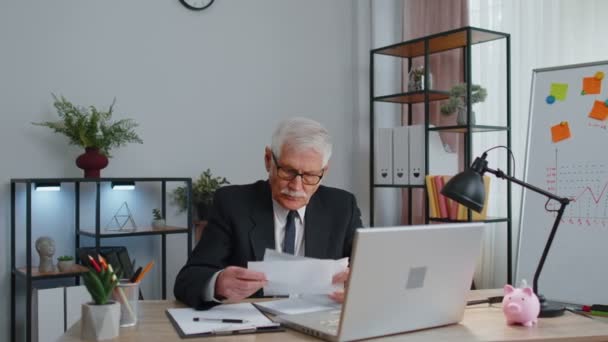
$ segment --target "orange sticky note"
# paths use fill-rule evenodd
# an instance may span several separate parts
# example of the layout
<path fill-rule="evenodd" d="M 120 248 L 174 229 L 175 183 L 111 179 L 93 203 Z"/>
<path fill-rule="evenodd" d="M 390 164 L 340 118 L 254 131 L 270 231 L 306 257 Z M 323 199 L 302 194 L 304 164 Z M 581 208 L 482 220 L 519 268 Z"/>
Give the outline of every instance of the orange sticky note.
<path fill-rule="evenodd" d="M 571 137 L 569 126 L 567 121 L 562 121 L 562 122 L 556 125 L 551 127 L 552 140 L 554 143 L 563 140 L 567 139 Z"/>
<path fill-rule="evenodd" d="M 602 79 L 599 79 L 595 77 L 586 77 L 584 78 L 583 79 L 583 91 L 585 95 L 590 94 L 600 94 L 601 92 L 601 83 Z"/>
<path fill-rule="evenodd" d="M 608 118 L 608 107 L 605 102 L 598 101 L 596 100 L 590 113 L 589 112 L 589 117 L 592 118 L 602 121 Z"/>

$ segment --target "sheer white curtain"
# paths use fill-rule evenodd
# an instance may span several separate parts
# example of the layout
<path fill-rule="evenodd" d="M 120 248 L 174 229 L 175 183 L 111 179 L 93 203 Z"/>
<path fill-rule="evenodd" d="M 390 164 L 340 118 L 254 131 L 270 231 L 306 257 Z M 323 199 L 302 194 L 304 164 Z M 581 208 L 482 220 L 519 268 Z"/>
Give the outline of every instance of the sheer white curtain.
<path fill-rule="evenodd" d="M 606 17 L 608 10 L 608 1 L 597 0 L 469 0 L 470 25 L 511 34 L 511 109 L 512 148 L 515 158 L 515 176 L 522 179 L 524 166 L 532 70 L 536 68 L 583 63 L 608 59 L 608 45 L 605 40 L 608 33 L 608 21 Z M 506 232 L 498 230 L 490 229 L 490 240 L 483 250 L 486 261 L 482 287 L 502 286 L 505 282 L 506 266 Z M 481 49 L 473 54 L 474 60 L 480 63 L 478 68 L 473 68 L 473 81 L 489 86 L 488 97 L 495 93 L 504 94 L 504 69 L 495 67 L 497 63 L 505 63 L 503 49 Z M 521 187 L 513 185 L 513 202 L 514 258 L 516 258 L 519 227 L 519 216 L 521 200 Z M 499 143 L 489 135 L 485 135 L 474 143 L 475 151 L 480 152 L 488 146 Z M 488 157 L 495 167 L 506 168 L 503 152 L 492 151 Z M 498 120 L 503 113 L 501 110 L 494 111 L 479 104 L 479 111 L 489 120 Z M 505 181 L 491 179 L 494 184 Z M 503 208 L 494 208 L 499 213 Z"/>

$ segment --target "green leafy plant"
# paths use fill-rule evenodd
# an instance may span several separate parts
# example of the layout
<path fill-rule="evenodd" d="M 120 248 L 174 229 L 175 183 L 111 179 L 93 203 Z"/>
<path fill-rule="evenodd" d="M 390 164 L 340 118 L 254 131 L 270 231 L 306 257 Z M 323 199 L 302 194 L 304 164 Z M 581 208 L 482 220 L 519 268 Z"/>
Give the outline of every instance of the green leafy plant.
<path fill-rule="evenodd" d="M 159 209 L 157 208 L 156 208 L 152 210 L 153 212 L 153 218 L 156 220 L 162 220 L 163 218 Z"/>
<path fill-rule="evenodd" d="M 58 261 L 69 261 L 74 260 L 74 257 L 72 256 L 66 255 L 62 255 L 64 256 L 60 256 L 56 259 L 58 259 Z"/>
<path fill-rule="evenodd" d="M 452 87 L 450 91 L 450 96 L 447 103 L 442 104 L 440 108 L 441 113 L 445 115 L 449 115 L 459 110 L 466 109 L 467 85 L 466 83 L 461 83 Z M 472 84 L 471 87 L 471 104 L 472 104 L 484 101 L 486 99 L 487 93 L 486 89 L 480 85 Z"/>
<path fill-rule="evenodd" d="M 69 143 L 86 148 L 88 147 L 97 148 L 110 159 L 110 152 L 113 148 L 117 148 L 130 143 L 144 143 L 133 129 L 139 125 L 133 119 L 124 119 L 113 122 L 111 120 L 116 100 L 114 100 L 107 111 L 100 111 L 95 106 L 84 107 L 74 105 L 62 96 L 58 98 L 56 95 L 52 94 L 54 100 L 53 104 L 60 118 L 60 121 L 49 121 L 33 123 L 32 124 L 51 128 L 55 132 L 65 135 L 69 139 Z"/>
<path fill-rule="evenodd" d="M 192 205 L 198 210 L 199 218 L 204 220 L 204 213 L 202 212 L 212 204 L 215 191 L 225 184 L 230 184 L 225 177 L 214 177 L 209 169 L 207 169 L 192 184 Z M 187 207 L 188 194 L 187 187 L 177 187 L 172 194 L 174 204 L 176 204 L 180 212 L 186 211 Z"/>
<path fill-rule="evenodd" d="M 112 292 L 119 282 L 120 272 L 114 272 L 111 265 L 110 266 L 100 254 L 97 261 L 89 255 L 89 271 L 83 275 L 84 282 L 86 289 L 87 289 L 96 305 L 102 305 L 107 304 Z"/>

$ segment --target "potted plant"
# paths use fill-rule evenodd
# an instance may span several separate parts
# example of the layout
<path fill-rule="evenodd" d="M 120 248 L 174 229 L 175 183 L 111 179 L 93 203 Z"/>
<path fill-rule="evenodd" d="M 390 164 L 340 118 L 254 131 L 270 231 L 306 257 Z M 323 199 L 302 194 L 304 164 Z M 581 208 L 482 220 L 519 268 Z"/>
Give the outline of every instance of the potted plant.
<path fill-rule="evenodd" d="M 133 142 L 144 143 L 135 132 L 134 128 L 138 126 L 133 119 L 123 119 L 113 122 L 111 120 L 116 100 L 114 100 L 107 111 L 100 111 L 94 106 L 84 107 L 74 105 L 62 96 L 59 98 L 52 93 L 54 100 L 53 104 L 59 116 L 60 121 L 49 121 L 33 123 L 35 125 L 49 127 L 55 132 L 65 135 L 71 144 L 83 147 L 86 151 L 76 159 L 76 165 L 84 171 L 84 178 L 99 178 L 101 169 L 107 166 L 111 150 Z"/>
<path fill-rule="evenodd" d="M 419 91 L 424 90 L 424 82 L 425 70 L 424 66 L 417 66 L 411 68 L 408 74 L 408 91 Z M 432 88 L 432 78 L 429 72 L 429 88 Z"/>
<path fill-rule="evenodd" d="M 213 201 L 214 192 L 223 185 L 230 184 L 225 177 L 214 177 L 209 169 L 207 169 L 192 184 L 192 204 L 198 215 L 199 220 L 203 221 L 207 219 L 208 215 L 208 211 Z M 179 207 L 179 212 L 184 212 L 187 208 L 188 192 L 186 187 L 178 187 L 172 192 L 173 202 Z"/>
<path fill-rule="evenodd" d="M 450 115 L 455 112 L 458 111 L 457 122 L 460 125 L 467 125 L 467 114 L 466 116 L 467 108 L 467 83 L 461 83 L 452 87 L 450 91 L 450 96 L 447 103 L 442 104 L 440 108 L 441 113 L 445 115 Z M 474 104 L 486 100 L 487 92 L 481 85 L 473 84 L 471 86 L 471 104 Z M 469 116 L 469 122 L 472 124 L 476 123 L 475 122 L 474 112 L 472 110 Z"/>
<path fill-rule="evenodd" d="M 121 312 L 119 303 L 114 301 L 110 301 L 111 295 L 119 280 L 120 275 L 114 271 L 101 255 L 98 256 L 97 260 L 89 255 L 88 257 L 89 271 L 83 275 L 84 285 L 94 301 L 88 303 L 82 304 L 81 321 L 81 337 L 86 340 L 103 340 L 117 337 L 119 333 L 120 317 Z"/>
<path fill-rule="evenodd" d="M 70 272 L 74 264 L 74 257 L 68 255 L 58 256 L 58 262 L 57 266 L 60 272 Z"/>
<path fill-rule="evenodd" d="M 152 227 L 155 228 L 162 228 L 166 226 L 166 222 L 158 208 L 154 208 L 156 209 L 153 209 L 153 216 Z"/>

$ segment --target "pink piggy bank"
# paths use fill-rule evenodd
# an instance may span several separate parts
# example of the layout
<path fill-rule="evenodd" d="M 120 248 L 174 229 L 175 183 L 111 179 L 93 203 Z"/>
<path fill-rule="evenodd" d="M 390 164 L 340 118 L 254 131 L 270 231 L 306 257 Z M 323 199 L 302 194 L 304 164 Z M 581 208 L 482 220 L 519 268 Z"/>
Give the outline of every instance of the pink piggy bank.
<path fill-rule="evenodd" d="M 530 287 L 521 288 L 515 288 L 508 284 L 504 286 L 504 295 L 502 303 L 504 314 L 508 325 L 519 323 L 525 326 L 529 327 L 537 323 L 538 317 L 540 310 L 540 304 L 538 298 Z"/>

